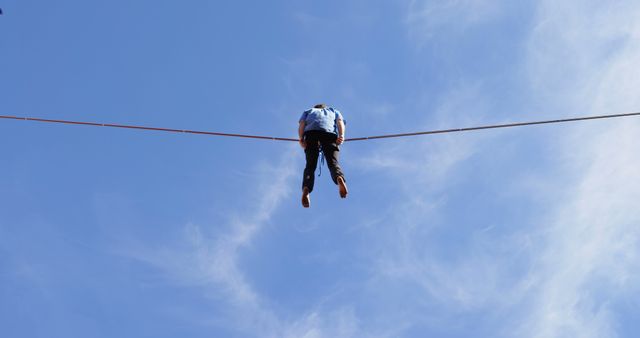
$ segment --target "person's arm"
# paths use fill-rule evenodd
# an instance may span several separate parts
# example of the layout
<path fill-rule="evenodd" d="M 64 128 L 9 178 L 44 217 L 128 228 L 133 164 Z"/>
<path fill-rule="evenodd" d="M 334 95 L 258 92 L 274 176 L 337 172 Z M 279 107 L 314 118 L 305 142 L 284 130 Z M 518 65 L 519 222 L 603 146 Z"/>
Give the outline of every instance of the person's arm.
<path fill-rule="evenodd" d="M 306 124 L 304 120 L 301 120 L 299 123 L 298 133 L 299 135 L 299 142 L 301 146 L 303 149 L 306 148 L 306 143 L 304 140 L 304 132 L 305 126 Z"/>
<path fill-rule="evenodd" d="M 346 130 L 344 122 L 341 118 L 337 122 L 338 135 L 337 144 L 339 145 L 343 143 L 344 142 L 345 130 Z"/>

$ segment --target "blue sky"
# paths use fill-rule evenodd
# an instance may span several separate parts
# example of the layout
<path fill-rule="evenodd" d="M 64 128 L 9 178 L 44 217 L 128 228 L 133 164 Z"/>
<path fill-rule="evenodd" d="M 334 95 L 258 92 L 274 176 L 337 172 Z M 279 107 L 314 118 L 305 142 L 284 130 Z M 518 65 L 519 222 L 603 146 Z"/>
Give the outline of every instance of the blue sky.
<path fill-rule="evenodd" d="M 300 185 L 304 159 L 298 144 L 0 120 L 0 336 L 18 337 L 634 337 L 639 323 L 640 165 L 637 149 L 640 121 L 631 119 L 353 143 L 344 145 L 340 155 L 351 193 L 342 201 L 325 168 L 318 179 L 309 210 L 300 207 Z M 417 1 L 112 1 L 108 2 L 7 0 L 0 2 L 0 114 L 294 137 L 300 112 L 317 102 L 326 102 L 345 113 L 348 137 L 497 123 L 637 111 L 640 106 L 640 5 L 633 1 Z"/>

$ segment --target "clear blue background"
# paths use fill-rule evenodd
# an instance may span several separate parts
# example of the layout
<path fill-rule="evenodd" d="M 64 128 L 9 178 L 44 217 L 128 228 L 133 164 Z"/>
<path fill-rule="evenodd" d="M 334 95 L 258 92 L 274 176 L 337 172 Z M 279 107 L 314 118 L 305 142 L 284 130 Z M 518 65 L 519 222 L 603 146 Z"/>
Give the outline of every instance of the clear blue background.
<path fill-rule="evenodd" d="M 640 121 L 631 119 L 350 143 L 340 151 L 350 190 L 349 198 L 341 200 L 324 167 L 308 211 L 299 206 L 303 151 L 294 143 L 0 120 L 0 336 L 10 337 L 634 337 L 640 315 L 638 268 L 640 173 L 637 149 Z M 285 137 L 296 137 L 299 113 L 322 101 L 344 112 L 348 137 L 632 111 L 640 106 L 637 90 L 640 85 L 640 5 L 628 0 L 602 4 L 597 1 L 390 1 L 48 1 L 0 1 L 0 114 Z"/>

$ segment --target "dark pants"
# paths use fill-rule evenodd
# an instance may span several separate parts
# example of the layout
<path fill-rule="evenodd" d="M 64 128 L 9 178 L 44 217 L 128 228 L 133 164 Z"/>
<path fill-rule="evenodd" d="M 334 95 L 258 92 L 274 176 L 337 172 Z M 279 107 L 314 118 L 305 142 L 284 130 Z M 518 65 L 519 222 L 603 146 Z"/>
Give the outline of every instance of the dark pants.
<path fill-rule="evenodd" d="M 320 149 L 322 150 L 333 181 L 337 184 L 337 178 L 341 176 L 345 179 L 343 173 L 338 163 L 339 147 L 336 143 L 337 139 L 337 135 L 332 133 L 321 131 L 308 131 L 304 133 L 304 138 L 306 142 L 305 155 L 306 153 L 306 165 L 304 172 L 302 187 L 307 187 L 311 193 L 314 186 L 315 172 L 317 165 Z"/>

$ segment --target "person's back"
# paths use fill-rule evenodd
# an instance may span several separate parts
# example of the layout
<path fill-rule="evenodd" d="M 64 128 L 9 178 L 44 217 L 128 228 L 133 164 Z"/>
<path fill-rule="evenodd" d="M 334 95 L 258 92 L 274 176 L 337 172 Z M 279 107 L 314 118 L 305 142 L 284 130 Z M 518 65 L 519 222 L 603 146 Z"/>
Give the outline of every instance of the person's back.
<path fill-rule="evenodd" d="M 315 130 L 319 130 L 323 131 L 337 134 L 337 126 L 336 119 L 342 119 L 341 113 L 337 110 L 331 107 L 321 108 L 314 107 L 314 108 L 308 110 L 303 113 L 303 117 L 305 120 L 305 131 Z"/>
<path fill-rule="evenodd" d="M 339 187 L 340 197 L 345 198 L 348 192 L 344 175 L 338 163 L 339 146 L 344 142 L 345 125 L 341 112 L 334 108 L 328 107 L 323 104 L 318 104 L 311 109 L 304 111 L 299 120 L 299 135 L 300 145 L 305 149 L 306 161 L 306 166 L 304 172 L 302 187 L 303 191 L 302 200 L 303 207 L 309 207 L 310 203 L 310 199 L 309 195 L 313 189 L 316 169 L 319 152 L 321 150 L 326 158 L 332 179 Z"/>

